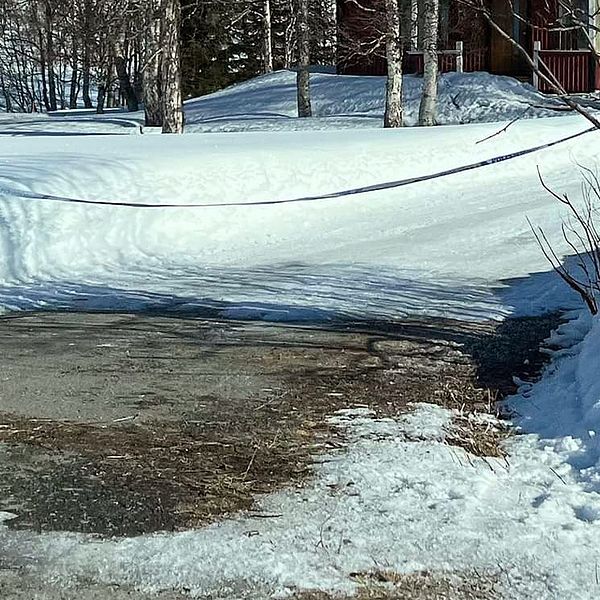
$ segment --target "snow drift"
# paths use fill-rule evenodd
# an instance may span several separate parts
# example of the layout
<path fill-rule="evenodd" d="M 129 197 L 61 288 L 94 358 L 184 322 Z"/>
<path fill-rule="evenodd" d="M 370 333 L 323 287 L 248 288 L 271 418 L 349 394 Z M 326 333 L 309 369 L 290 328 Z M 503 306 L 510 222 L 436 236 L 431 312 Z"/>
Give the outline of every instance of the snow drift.
<path fill-rule="evenodd" d="M 600 493 L 600 319 L 583 312 L 571 315 L 571 320 L 559 328 L 548 342 L 555 348 L 552 352 L 553 360 L 540 381 L 534 384 L 523 384 L 519 396 L 510 400 L 509 405 L 519 415 L 517 422 L 524 431 L 537 434 L 545 445 L 554 449 L 570 467 L 570 471 L 575 479 L 584 483 L 587 490 Z M 592 520 L 600 520 L 600 510 L 596 515 Z"/>
<path fill-rule="evenodd" d="M 320 73 L 311 73 L 311 89 L 314 119 L 296 119 L 297 114 L 295 72 L 279 71 L 228 88 L 216 93 L 188 101 L 185 106 L 188 132 L 348 128 L 381 126 L 383 121 L 385 86 L 385 77 L 344 76 Z M 556 116 L 557 101 L 541 94 L 532 87 L 515 79 L 482 73 L 445 73 L 440 78 L 437 120 L 440 125 L 456 124 Z M 423 78 L 407 75 L 404 79 L 404 108 L 406 125 L 415 125 L 417 121 Z"/>
<path fill-rule="evenodd" d="M 316 119 L 295 120 L 294 74 L 281 71 L 187 103 L 186 112 L 190 131 L 241 129 L 244 133 L 188 135 L 173 139 L 151 135 L 112 135 L 118 132 L 137 133 L 138 116 L 115 112 L 99 117 L 84 111 L 41 117 L 0 118 L 0 133 L 5 133 L 0 151 L 0 310 L 48 308 L 137 309 L 151 306 L 189 310 L 210 309 L 232 316 L 290 320 L 346 317 L 390 318 L 413 314 L 453 316 L 459 318 L 497 318 L 510 313 L 529 313 L 572 304 L 552 275 L 529 230 L 526 215 L 560 241 L 560 209 L 538 184 L 537 165 L 560 191 L 579 191 L 574 161 L 592 166 L 598 157 L 593 134 L 517 160 L 398 189 L 311 203 L 261 207 L 219 207 L 208 209 L 147 209 L 59 204 L 19 196 L 20 192 L 58 195 L 81 199 L 158 204 L 249 202 L 319 194 L 437 172 L 553 141 L 587 128 L 581 117 L 523 120 L 494 136 L 507 122 L 386 131 L 380 128 L 384 82 L 379 78 L 313 74 Z M 482 74 L 447 74 L 442 80 L 440 115 L 444 123 L 545 115 L 549 100 L 514 80 Z M 407 77 L 407 115 L 416 114 L 419 79 Z M 325 131 L 247 132 L 253 129 L 329 128 Z M 369 124 L 378 128 L 332 130 Z"/>

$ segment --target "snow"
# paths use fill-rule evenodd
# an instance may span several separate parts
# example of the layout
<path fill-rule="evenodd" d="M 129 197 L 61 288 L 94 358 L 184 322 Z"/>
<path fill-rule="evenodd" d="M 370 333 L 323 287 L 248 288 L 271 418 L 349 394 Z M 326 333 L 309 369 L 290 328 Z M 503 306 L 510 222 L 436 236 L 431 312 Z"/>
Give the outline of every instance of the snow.
<path fill-rule="evenodd" d="M 277 71 L 230 87 L 215 93 L 189 100 L 185 104 L 186 133 L 270 131 L 298 131 L 381 127 L 383 123 L 385 77 L 342 76 L 329 73 L 311 73 L 314 118 L 297 120 L 295 72 Z M 445 73 L 440 78 L 438 122 L 445 125 L 561 116 L 555 109 L 562 106 L 557 100 L 541 94 L 529 85 L 508 77 L 481 73 Z M 49 114 L 41 113 L 30 115 L 0 113 L 0 135 L 66 135 L 136 133 L 144 122 L 144 112 L 128 113 L 118 109 L 106 109 L 104 115 L 96 115 L 93 109 L 64 109 Z M 414 125 L 417 119 L 421 89 L 421 77 L 406 76 L 404 84 L 405 118 L 406 125 Z M 154 128 L 144 128 L 145 133 L 156 133 Z"/>
<path fill-rule="evenodd" d="M 523 384 L 520 391 L 520 397 L 511 401 L 510 406 L 519 416 L 517 422 L 523 431 L 536 433 L 544 444 L 561 456 L 564 464 L 569 466 L 569 472 L 588 490 L 600 493 L 600 385 L 598 358 L 600 354 L 600 319 L 591 317 L 587 312 L 572 314 L 572 319 L 561 327 L 549 341 L 559 349 L 553 351 L 553 361 L 541 381 L 533 385 Z M 592 520 L 600 519 L 600 512 L 595 509 L 583 511 Z"/>
<path fill-rule="evenodd" d="M 362 411 L 335 416 L 331 424 L 344 429 L 351 440 L 347 450 L 326 457 L 318 466 L 316 480 L 305 489 L 286 491 L 263 498 L 256 509 L 261 514 L 282 515 L 264 519 L 241 517 L 195 531 L 104 541 L 80 535 L 12 533 L 0 530 L 0 540 L 5 553 L 35 557 L 36 572 L 53 580 L 66 581 L 81 578 L 107 583 L 126 583 L 146 590 L 189 589 L 193 596 L 220 598 L 250 598 L 283 597 L 293 589 L 317 589 L 351 593 L 357 585 L 349 574 L 382 568 L 402 573 L 424 570 L 465 572 L 474 571 L 496 577 L 504 598 L 593 599 L 599 594 L 595 576 L 599 558 L 597 542 L 600 531 L 600 494 L 585 490 L 569 472 L 554 448 L 541 446 L 532 434 L 512 441 L 509 462 L 468 457 L 464 450 L 447 445 L 444 439 L 451 426 L 452 412 L 430 405 L 416 405 L 413 412 L 400 420 L 377 420 Z"/>
<path fill-rule="evenodd" d="M 552 360 L 539 383 L 522 383 L 519 394 L 506 402 L 523 434 L 510 440 L 508 462 L 473 457 L 446 442 L 454 413 L 425 403 L 400 420 L 379 420 L 366 410 L 340 412 L 331 419 L 350 439 L 346 449 L 321 457 L 309 486 L 260 498 L 257 511 L 281 516 L 262 520 L 243 515 L 197 531 L 109 540 L 71 534 L 37 534 L 0 527 L 2 556 L 34 569 L 49 580 L 127 583 L 143 589 L 190 589 L 195 596 L 261 598 L 285 595 L 296 588 L 351 592 L 356 588 L 350 573 L 384 567 L 404 573 L 422 570 L 463 572 L 473 570 L 496 577 L 506 599 L 597 599 L 600 525 L 600 384 L 597 376 L 600 347 L 600 322 L 583 313 L 580 302 L 549 268 L 531 233 L 526 217 L 543 227 L 561 254 L 560 205 L 540 188 L 537 168 L 556 191 L 580 197 L 579 164 L 594 167 L 600 155 L 597 132 L 516 160 L 392 190 L 310 203 L 201 209 L 144 209 L 57 204 L 36 199 L 36 194 L 149 203 L 248 202 L 316 194 L 436 172 L 553 141 L 586 129 L 588 124 L 579 116 L 522 120 L 490 138 L 528 106 L 550 101 L 507 78 L 449 75 L 444 79 L 441 116 L 447 127 L 393 131 L 379 130 L 382 84 L 376 79 L 314 75 L 316 119 L 301 122 L 293 118 L 292 74 L 277 73 L 186 104 L 190 135 L 175 138 L 138 134 L 138 116 L 74 114 L 42 118 L 2 117 L 0 157 L 0 305 L 6 310 L 46 308 L 137 309 L 152 307 L 181 311 L 211 307 L 226 316 L 289 320 L 352 317 L 397 319 L 418 314 L 481 320 L 570 308 L 571 319 L 550 339 Z M 413 120 L 418 81 L 408 78 L 408 118 Z M 534 107 L 523 116 L 549 116 Z"/>
<path fill-rule="evenodd" d="M 296 74 L 288 71 L 279 71 L 231 87 L 227 89 L 186 103 L 186 122 L 190 131 L 195 132 L 272 130 L 380 127 L 383 121 L 385 77 L 342 76 L 330 74 L 316 73 L 311 75 L 311 89 L 314 119 L 294 119 L 297 114 L 295 79 Z M 443 125 L 505 120 L 556 115 L 557 102 L 537 92 L 530 86 L 511 78 L 491 75 L 487 73 L 447 73 L 442 75 L 439 89 L 438 122 Z M 404 80 L 405 124 L 416 125 L 421 92 L 422 78 L 415 76 L 406 76 Z"/>
<path fill-rule="evenodd" d="M 86 199 L 155 203 L 248 202 L 318 194 L 436 172 L 553 141 L 588 128 L 585 120 L 575 116 L 520 121 L 501 134 L 482 142 L 507 122 L 396 131 L 379 129 L 201 134 L 172 137 L 145 135 L 113 114 L 98 118 L 86 112 L 80 119 L 82 132 L 124 130 L 138 135 L 15 135 L 2 137 L 0 185 L 0 306 L 7 310 L 44 308 L 133 309 L 151 306 L 193 311 L 210 308 L 228 316 L 269 318 L 278 320 L 333 319 L 342 317 L 397 318 L 415 314 L 483 319 L 538 312 L 570 304 L 560 281 L 552 275 L 531 234 L 526 217 L 543 226 L 560 251 L 560 206 L 539 186 L 537 166 L 557 190 L 580 194 L 575 162 L 592 166 L 599 156 L 594 133 L 517 160 L 398 189 L 318 202 L 261 207 L 179 208 L 150 210 L 58 204 L 17 195 L 44 193 Z M 190 104 L 215 111 L 232 110 L 231 90 Z M 36 122 L 37 131 L 56 133 L 57 122 L 71 129 L 78 118 L 63 115 Z M 251 110 L 257 101 L 236 92 L 238 111 Z M 260 80 L 246 85 L 246 94 L 262 89 Z"/>

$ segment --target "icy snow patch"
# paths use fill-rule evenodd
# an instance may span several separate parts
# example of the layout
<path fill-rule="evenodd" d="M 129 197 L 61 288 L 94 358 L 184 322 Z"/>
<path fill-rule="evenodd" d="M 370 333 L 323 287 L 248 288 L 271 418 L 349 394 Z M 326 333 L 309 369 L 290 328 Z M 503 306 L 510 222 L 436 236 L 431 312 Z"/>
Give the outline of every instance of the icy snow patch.
<path fill-rule="evenodd" d="M 442 442 L 453 413 L 437 407 L 419 404 L 411 415 L 399 420 L 377 420 L 364 411 L 337 415 L 336 420 L 352 441 L 347 449 L 328 456 L 316 466 L 316 479 L 307 489 L 284 491 L 261 499 L 256 510 L 273 518 L 254 519 L 249 516 L 233 519 L 196 531 L 103 541 L 79 535 L 40 535 L 0 530 L 0 556 L 27 552 L 34 568 L 45 577 L 62 582 L 80 578 L 107 583 L 125 583 L 145 589 L 189 588 L 195 596 L 260 598 L 283 594 L 297 588 L 352 592 L 356 585 L 349 574 L 381 567 L 403 573 L 424 570 L 462 571 L 473 568 L 498 577 L 507 598 L 591 599 L 598 596 L 594 576 L 600 553 L 597 542 L 600 532 L 598 493 L 587 491 L 566 472 L 560 454 L 549 446 L 540 446 L 535 435 L 522 436 L 512 444 L 510 463 L 467 456 L 465 451 Z M 409 439 L 416 431 L 421 435 L 418 441 Z"/>

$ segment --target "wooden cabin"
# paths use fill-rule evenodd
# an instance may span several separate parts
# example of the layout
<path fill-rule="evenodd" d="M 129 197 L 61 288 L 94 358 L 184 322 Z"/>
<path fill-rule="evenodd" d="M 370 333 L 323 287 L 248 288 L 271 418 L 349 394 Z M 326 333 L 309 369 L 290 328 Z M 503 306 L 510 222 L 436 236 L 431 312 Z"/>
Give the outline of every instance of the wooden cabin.
<path fill-rule="evenodd" d="M 600 89 L 600 70 L 588 43 L 600 42 L 593 26 L 588 33 L 572 27 L 560 0 L 485 0 L 495 23 L 532 56 L 537 49 L 539 57 L 569 93 L 584 93 Z M 545 81 L 534 78 L 531 66 L 520 51 L 512 43 L 490 26 L 481 13 L 460 0 L 440 0 L 440 69 L 444 71 L 463 70 L 468 72 L 481 71 L 511 76 L 537 84 L 542 91 L 553 91 Z M 382 0 L 338 0 L 338 72 L 342 74 L 367 75 L 386 75 L 385 49 L 381 41 L 381 24 L 384 20 Z M 422 71 L 421 34 L 416 0 L 409 1 L 405 5 L 405 13 L 402 17 L 405 52 L 405 73 L 418 73 Z M 598 0 L 569 0 L 581 13 L 585 20 L 598 12 Z"/>

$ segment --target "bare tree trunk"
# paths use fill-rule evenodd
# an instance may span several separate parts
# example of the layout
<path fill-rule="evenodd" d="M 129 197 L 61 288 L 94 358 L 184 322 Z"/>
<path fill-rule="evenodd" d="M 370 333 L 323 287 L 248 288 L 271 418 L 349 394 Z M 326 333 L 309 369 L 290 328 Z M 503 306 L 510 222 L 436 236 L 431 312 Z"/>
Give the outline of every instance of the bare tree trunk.
<path fill-rule="evenodd" d="M 385 0 L 386 22 L 386 48 L 387 70 L 386 97 L 384 119 L 384 127 L 389 128 L 403 127 L 402 81 L 403 77 L 402 68 L 402 57 L 403 53 L 400 24 L 400 11 L 399 0 Z"/>
<path fill-rule="evenodd" d="M 124 98 L 129 112 L 134 112 L 139 109 L 137 96 L 131 82 L 131 80 L 127 64 L 125 46 L 123 39 L 121 39 L 116 43 L 115 54 L 115 67 L 119 84 L 120 93 Z"/>
<path fill-rule="evenodd" d="M 92 7 L 91 6 L 90 0 L 83 0 L 83 47 L 82 70 L 82 96 L 85 108 L 90 109 L 94 107 L 90 95 L 90 81 L 91 77 L 90 72 L 91 67 L 90 50 L 91 41 L 90 38 L 90 24 Z"/>
<path fill-rule="evenodd" d="M 118 104 L 115 92 L 115 85 L 114 87 L 115 79 L 114 54 L 111 47 L 108 57 L 108 65 L 106 83 L 106 108 L 115 108 Z"/>
<path fill-rule="evenodd" d="M 412 38 L 413 32 L 412 26 L 413 20 L 413 16 L 412 12 L 413 8 L 413 3 L 418 0 L 399 0 L 400 12 L 400 24 L 402 44 L 403 50 L 409 49 L 411 50 L 415 49 L 412 46 L 413 42 Z"/>
<path fill-rule="evenodd" d="M 4 77 L 0 71 L 0 87 L 2 91 L 5 101 L 5 109 L 8 114 L 13 111 L 12 104 L 12 99 L 10 93 L 7 88 L 5 82 Z"/>
<path fill-rule="evenodd" d="M 163 122 L 162 129 L 163 133 L 183 133 L 183 114 L 181 72 L 180 39 L 180 31 L 181 11 L 180 0 L 163 0 L 163 20 L 162 27 L 163 33 L 162 37 L 163 41 L 162 45 L 163 51 L 162 70 L 163 108 Z"/>
<path fill-rule="evenodd" d="M 284 68 L 289 70 L 293 68 L 294 62 L 294 54 L 297 43 L 295 43 L 296 23 L 297 18 L 295 13 L 294 0 L 287 0 L 286 6 L 286 10 L 288 14 L 288 20 L 284 34 Z"/>
<path fill-rule="evenodd" d="M 134 89 L 131 83 L 130 77 L 127 68 L 126 59 L 122 56 L 119 55 L 115 57 L 115 65 L 119 82 L 120 92 L 124 96 L 127 106 L 128 112 L 134 112 L 139 109 L 138 102 Z"/>
<path fill-rule="evenodd" d="M 77 46 L 77 42 L 73 39 L 72 50 L 72 69 L 70 85 L 69 104 L 69 109 L 77 109 L 77 100 L 79 92 L 78 50 Z"/>
<path fill-rule="evenodd" d="M 113 71 L 112 59 L 110 50 L 107 48 L 103 51 L 104 61 L 99 70 L 98 79 L 96 113 L 99 114 L 103 114 L 106 108 L 112 108 L 112 69 Z"/>
<path fill-rule="evenodd" d="M 264 50 L 263 54 L 264 68 L 265 73 L 269 73 L 273 71 L 273 41 L 271 7 L 271 0 L 263 0 L 264 5 L 263 12 L 263 38 Z"/>
<path fill-rule="evenodd" d="M 149 127 L 163 127 L 162 101 L 161 66 L 162 61 L 160 12 L 155 0 L 148 2 L 146 18 L 148 31 L 144 53 L 144 60 L 142 71 L 143 98 L 145 113 L 145 125 Z"/>
<path fill-rule="evenodd" d="M 143 97 L 143 76 L 141 66 L 143 60 L 143 56 L 141 40 L 139 38 L 135 38 L 133 44 L 133 52 L 131 70 L 133 74 L 132 79 L 132 83 L 136 97 L 139 102 Z"/>
<path fill-rule="evenodd" d="M 312 116 L 312 111 L 310 93 L 310 75 L 309 71 L 310 59 L 309 12 L 308 0 L 298 0 L 297 26 L 298 30 L 298 56 L 299 62 L 297 76 L 297 91 L 298 117 L 308 117 Z"/>
<path fill-rule="evenodd" d="M 431 126 L 435 124 L 436 120 L 436 114 L 438 79 L 438 38 L 439 16 L 439 0 L 423 0 L 422 7 L 424 13 L 423 18 L 424 31 L 423 36 L 424 65 L 423 84 L 423 88 L 419 113 L 419 125 L 424 126 Z"/>
<path fill-rule="evenodd" d="M 40 57 L 40 72 L 42 91 L 42 98 L 44 105 L 45 109 L 48 113 L 51 109 L 48 93 L 47 77 L 46 66 L 46 56 L 43 37 L 42 31 L 40 29 L 39 35 Z"/>
<path fill-rule="evenodd" d="M 90 69 L 89 52 L 86 48 L 84 51 L 84 56 L 82 78 L 82 95 L 85 109 L 89 109 L 93 108 L 93 104 L 90 95 Z"/>
<path fill-rule="evenodd" d="M 419 13 L 418 6 L 420 0 L 409 0 L 410 4 L 410 50 L 417 50 L 419 45 Z"/>
<path fill-rule="evenodd" d="M 105 109 L 106 89 L 106 82 L 102 81 L 98 83 L 97 92 L 97 101 L 96 114 L 103 114 Z"/>
<path fill-rule="evenodd" d="M 49 1 L 47 0 L 45 6 L 46 47 L 47 69 L 48 85 L 49 107 L 50 111 L 57 111 L 56 83 L 54 65 L 55 58 L 53 32 L 53 17 L 52 8 Z"/>

